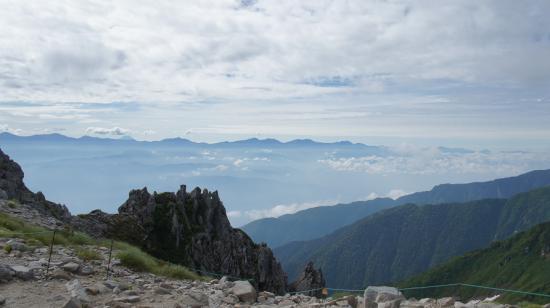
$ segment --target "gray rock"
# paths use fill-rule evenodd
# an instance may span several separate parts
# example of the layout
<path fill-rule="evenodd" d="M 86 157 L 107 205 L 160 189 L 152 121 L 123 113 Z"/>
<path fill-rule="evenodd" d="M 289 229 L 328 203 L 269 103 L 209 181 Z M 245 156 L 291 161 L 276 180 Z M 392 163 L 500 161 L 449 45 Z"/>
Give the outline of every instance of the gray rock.
<path fill-rule="evenodd" d="M 71 298 L 61 307 L 66 308 L 83 308 L 83 306 L 81 302 L 76 298 Z"/>
<path fill-rule="evenodd" d="M 423 308 L 425 307 L 424 304 L 421 303 L 416 300 L 405 300 L 400 303 L 400 308 Z"/>
<path fill-rule="evenodd" d="M 440 307 L 444 308 L 447 307 L 454 307 L 455 302 L 454 298 L 450 297 L 444 297 L 446 298 L 441 298 L 436 301 L 437 302 L 437 306 Z"/>
<path fill-rule="evenodd" d="M 8 282 L 12 280 L 15 273 L 12 269 L 12 268 L 6 265 L 2 264 L 0 264 L 0 282 Z"/>
<path fill-rule="evenodd" d="M 387 302 L 382 302 L 378 303 L 377 307 L 380 308 L 399 308 L 401 303 L 402 299 L 394 299 L 396 300 L 385 301 Z"/>
<path fill-rule="evenodd" d="M 65 285 L 71 296 L 71 298 L 74 298 L 78 300 L 82 303 L 89 303 L 90 299 L 87 294 L 85 288 L 83 288 L 78 279 L 74 279 L 74 280 L 67 282 Z"/>
<path fill-rule="evenodd" d="M 157 287 L 159 288 L 156 288 L 154 292 L 156 293 L 154 294 L 165 295 L 171 294 L 171 291 L 168 289 L 161 287 Z"/>
<path fill-rule="evenodd" d="M 10 267 L 13 268 L 11 269 L 15 272 L 15 276 L 23 280 L 30 280 L 35 278 L 34 272 L 29 268 L 25 266 L 15 265 Z"/>
<path fill-rule="evenodd" d="M 0 306 L 3 306 L 6 302 L 6 298 L 4 296 L 0 295 Z"/>
<path fill-rule="evenodd" d="M 7 242 L 7 244 L 11 246 L 12 250 L 19 251 L 23 252 L 28 250 L 28 246 L 19 240 L 12 239 Z"/>
<path fill-rule="evenodd" d="M 398 301 L 396 306 L 399 306 L 399 302 L 404 299 L 402 293 L 397 289 L 392 287 L 380 286 L 370 286 L 365 289 L 364 296 L 364 308 L 374 308 L 379 307 L 378 302 L 377 300 L 388 300 L 388 306 L 395 305 L 395 303 L 391 303 L 395 300 Z M 391 308 L 389 307 L 380 307 L 381 308 Z"/>
<path fill-rule="evenodd" d="M 80 266 L 79 274 L 84 275 L 91 275 L 95 272 L 93 267 L 86 265 L 82 266 Z"/>
<path fill-rule="evenodd" d="M 40 269 L 44 268 L 43 267 L 43 264 L 41 262 L 37 261 L 31 261 L 28 266 L 31 270 Z"/>
<path fill-rule="evenodd" d="M 95 284 L 85 288 L 86 293 L 91 295 L 95 295 L 111 293 L 111 289 L 107 288 L 104 284 L 97 282 L 99 283 L 95 283 Z"/>
<path fill-rule="evenodd" d="M 543 307 L 542 305 L 542 308 L 550 308 L 550 303 L 549 303 L 547 305 L 546 303 Z"/>
<path fill-rule="evenodd" d="M 382 292 L 380 294 L 379 292 L 375 300 L 377 303 L 381 303 L 395 300 L 398 299 L 403 300 L 406 298 L 401 294 L 399 294 Z"/>
<path fill-rule="evenodd" d="M 192 291 L 185 294 L 181 297 L 181 304 L 185 307 L 189 306 L 194 307 L 210 306 L 209 305 L 209 299 L 207 295 L 201 292 L 198 292 Z"/>
<path fill-rule="evenodd" d="M 107 288 L 112 289 L 113 289 L 119 286 L 119 283 L 116 282 L 111 280 L 106 280 L 108 281 L 104 281 L 103 283 Z"/>
<path fill-rule="evenodd" d="M 237 304 L 239 302 L 239 298 L 235 295 L 233 294 L 229 294 L 229 295 L 225 297 L 222 301 L 225 303 L 232 305 Z"/>
<path fill-rule="evenodd" d="M 140 301 L 141 300 L 140 296 L 134 295 L 133 296 L 119 297 L 114 299 L 114 301 L 118 302 L 131 303 L 136 303 Z"/>
<path fill-rule="evenodd" d="M 77 263 L 73 262 L 69 262 L 61 266 L 62 269 L 68 272 L 72 273 L 76 273 L 80 267 L 81 266 Z"/>
<path fill-rule="evenodd" d="M 257 295 L 256 292 L 255 288 L 251 285 L 249 281 L 235 281 L 235 285 L 231 288 L 230 292 L 237 296 L 242 302 L 248 303 L 252 303 L 256 302 Z"/>
<path fill-rule="evenodd" d="M 67 280 L 68 280 L 72 279 L 72 275 L 71 277 L 70 273 L 66 272 L 65 271 L 58 268 L 57 268 L 50 272 L 50 277 L 54 279 Z"/>

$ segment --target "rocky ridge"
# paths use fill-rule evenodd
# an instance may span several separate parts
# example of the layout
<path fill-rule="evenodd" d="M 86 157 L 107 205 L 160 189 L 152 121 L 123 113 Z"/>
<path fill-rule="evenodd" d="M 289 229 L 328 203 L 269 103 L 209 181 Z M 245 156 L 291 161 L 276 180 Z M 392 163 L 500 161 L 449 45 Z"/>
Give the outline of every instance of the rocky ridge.
<path fill-rule="evenodd" d="M 230 276 L 250 279 L 256 288 L 282 295 L 286 289 L 286 275 L 273 255 L 271 249 L 264 244 L 256 244 L 241 230 L 232 228 L 227 217 L 225 209 L 217 193 L 197 188 L 190 192 L 186 192 L 186 186 L 182 185 L 176 193 L 149 193 L 146 188 L 131 191 L 128 199 L 118 210 L 118 214 L 107 214 L 97 210 L 87 215 L 80 215 L 73 220 L 73 226 L 95 236 L 113 238 L 131 243 L 161 259 L 208 272 L 220 273 Z"/>

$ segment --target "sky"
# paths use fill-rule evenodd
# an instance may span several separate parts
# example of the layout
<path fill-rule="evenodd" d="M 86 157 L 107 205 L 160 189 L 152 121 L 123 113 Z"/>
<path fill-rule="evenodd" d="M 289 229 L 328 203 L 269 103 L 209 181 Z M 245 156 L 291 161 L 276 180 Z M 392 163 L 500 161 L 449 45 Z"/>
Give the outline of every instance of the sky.
<path fill-rule="evenodd" d="M 327 141 L 348 140 L 373 144 L 403 144 L 461 146 L 473 148 L 530 149 L 549 149 L 550 112 L 550 1 L 373 1 L 367 0 L 329 1 L 244 0 L 238 1 L 20 1 L 0 0 L 0 130 L 25 135 L 57 132 L 72 136 L 90 135 L 107 137 L 128 136 L 142 140 L 155 140 L 177 136 L 208 142 L 256 137 L 272 137 L 281 139 L 310 138 Z"/>

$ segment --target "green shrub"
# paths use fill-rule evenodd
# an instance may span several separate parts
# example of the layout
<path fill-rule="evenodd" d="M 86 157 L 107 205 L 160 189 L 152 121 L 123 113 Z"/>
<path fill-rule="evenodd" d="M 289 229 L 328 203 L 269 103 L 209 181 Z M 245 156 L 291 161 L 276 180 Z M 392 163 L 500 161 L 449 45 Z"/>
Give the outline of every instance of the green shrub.
<path fill-rule="evenodd" d="M 76 255 L 81 259 L 85 261 L 96 260 L 101 260 L 102 258 L 101 254 L 96 251 L 92 249 L 84 248 L 77 248 L 76 251 Z"/>
<path fill-rule="evenodd" d="M 19 207 L 19 203 L 17 200 L 13 199 L 12 199 L 7 202 L 7 206 L 13 209 Z"/>
<path fill-rule="evenodd" d="M 12 246 L 8 244 L 4 246 L 4 251 L 9 254 L 9 252 L 10 254 L 12 250 Z"/>

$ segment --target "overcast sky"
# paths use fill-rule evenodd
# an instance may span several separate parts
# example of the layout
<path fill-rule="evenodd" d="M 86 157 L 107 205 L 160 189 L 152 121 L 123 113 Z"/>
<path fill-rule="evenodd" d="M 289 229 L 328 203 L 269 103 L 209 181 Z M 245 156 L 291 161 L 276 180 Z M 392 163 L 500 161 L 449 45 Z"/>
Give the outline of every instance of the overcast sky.
<path fill-rule="evenodd" d="M 249 137 L 310 138 L 325 140 L 347 139 L 376 144 L 408 142 L 480 147 L 539 148 L 549 145 L 550 124 L 550 1 L 369 1 L 365 0 L 331 1 L 253 1 L 18 1 L 0 0 L 0 130 L 21 134 L 59 132 L 67 135 L 130 136 L 139 139 L 158 139 L 177 136 L 203 141 L 230 140 Z"/>

